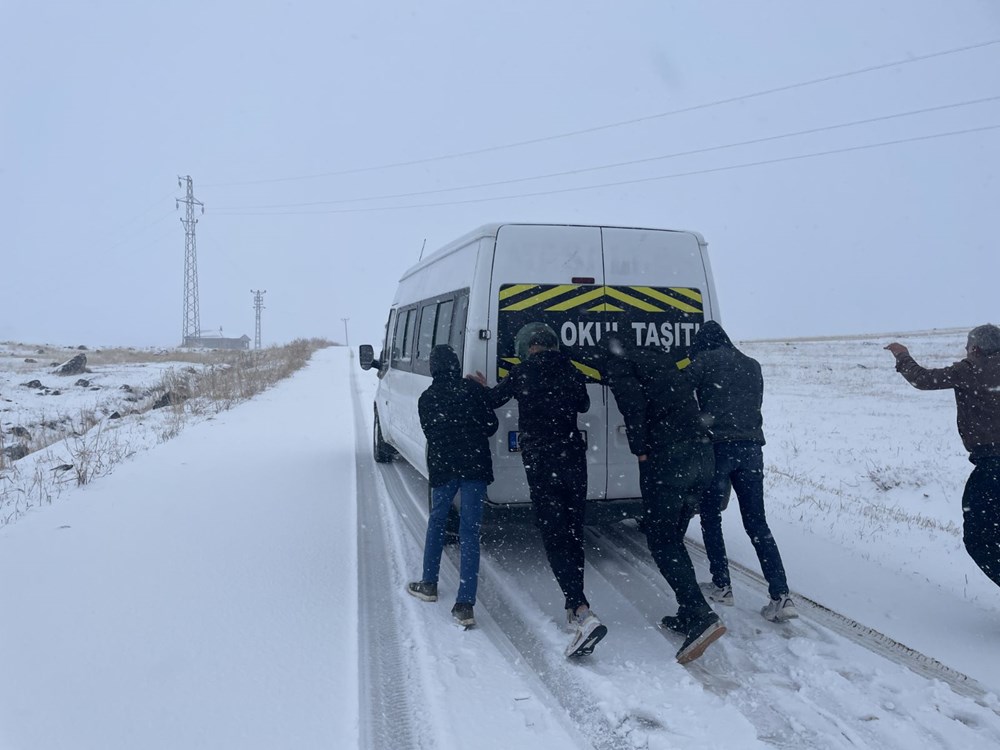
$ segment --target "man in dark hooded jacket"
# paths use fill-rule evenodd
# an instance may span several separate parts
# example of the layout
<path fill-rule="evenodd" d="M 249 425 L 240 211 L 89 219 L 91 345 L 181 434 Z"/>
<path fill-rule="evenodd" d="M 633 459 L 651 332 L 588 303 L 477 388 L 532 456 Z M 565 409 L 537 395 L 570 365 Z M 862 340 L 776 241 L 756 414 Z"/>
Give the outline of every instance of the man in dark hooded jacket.
<path fill-rule="evenodd" d="M 436 601 L 438 578 L 448 515 L 456 493 L 460 493 L 460 584 L 452 614 L 459 623 L 467 627 L 474 625 L 473 609 L 476 599 L 480 554 L 480 528 L 487 485 L 493 481 L 492 463 L 488 439 L 496 432 L 498 425 L 496 414 L 486 403 L 482 388 L 463 378 L 458 358 L 451 346 L 439 345 L 432 349 L 430 355 L 431 384 L 418 399 L 419 419 L 427 441 L 427 461 L 431 491 L 431 507 L 425 541 L 422 580 L 408 584 L 407 592 L 425 601 Z"/>
<path fill-rule="evenodd" d="M 701 494 L 711 481 L 714 462 L 709 436 L 701 417 L 692 382 L 665 350 L 658 347 L 637 347 L 617 336 L 609 335 L 601 339 L 605 355 L 599 365 L 605 383 L 610 387 L 625 420 L 626 432 L 631 452 L 637 456 L 643 505 L 643 527 L 650 551 L 661 573 L 673 590 L 678 604 L 677 614 L 662 618 L 662 627 L 685 636 L 676 657 L 679 663 L 687 663 L 701 656 L 708 647 L 726 632 L 725 627 L 706 601 L 698 583 L 684 539 L 690 520 L 696 512 Z"/>
<path fill-rule="evenodd" d="M 550 566 L 564 595 L 568 621 L 574 629 L 574 636 L 566 651 L 566 656 L 573 657 L 591 653 L 598 642 L 606 635 L 607 629 L 592 611 L 584 592 L 584 563 L 583 530 L 587 490 L 586 442 L 577 425 L 577 414 L 588 411 L 590 403 L 585 380 L 566 354 L 560 351 L 558 337 L 549 327 L 530 323 L 524 335 L 527 358 L 514 366 L 506 377 L 487 393 L 487 402 L 496 409 L 514 398 L 518 403 L 519 442 L 537 523 Z"/>
<path fill-rule="evenodd" d="M 782 622 L 798 616 L 787 582 L 779 550 L 767 523 L 764 506 L 762 446 L 765 442 L 762 425 L 763 378 L 759 363 L 736 348 L 719 323 L 708 321 L 703 324 L 695 338 L 690 354 L 692 362 L 686 370 L 696 385 L 698 400 L 710 431 L 715 457 L 714 481 L 701 500 L 700 515 L 703 538 L 713 580 L 705 585 L 711 600 L 730 606 L 734 601 L 720 515 L 734 489 L 738 501 L 744 527 L 754 547 L 769 588 L 770 600 L 761 611 L 766 620 Z"/>
<path fill-rule="evenodd" d="M 970 461 L 975 467 L 967 481 L 962 498 L 963 520 L 963 542 L 971 558 L 993 582 L 1000 586 L 1000 327 L 989 323 L 972 329 L 967 337 L 966 358 L 944 368 L 928 369 L 918 365 L 904 345 L 895 342 L 884 347 L 896 358 L 896 369 L 911 385 L 922 390 L 953 389 L 957 408 L 957 427 Z"/>

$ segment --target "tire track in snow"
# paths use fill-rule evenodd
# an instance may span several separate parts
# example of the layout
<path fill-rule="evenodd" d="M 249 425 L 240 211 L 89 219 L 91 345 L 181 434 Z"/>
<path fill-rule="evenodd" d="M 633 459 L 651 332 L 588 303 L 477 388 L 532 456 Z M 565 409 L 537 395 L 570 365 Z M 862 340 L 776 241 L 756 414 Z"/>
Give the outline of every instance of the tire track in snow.
<path fill-rule="evenodd" d="M 794 723 L 760 699 L 758 692 L 791 687 L 828 726 L 849 740 L 864 729 L 869 720 L 851 723 L 827 708 L 837 703 L 837 691 L 825 693 L 826 686 L 805 671 L 784 671 L 785 649 L 759 659 L 752 651 L 767 647 L 758 635 L 777 634 L 790 639 L 805 638 L 822 652 L 832 641 L 827 630 L 878 656 L 911 671 L 921 678 L 946 684 L 960 699 L 937 708 L 942 714 L 980 730 L 979 739 L 1000 747 L 1000 733 L 986 725 L 965 721 L 961 699 L 969 699 L 985 711 L 1000 716 L 995 698 L 973 679 L 876 631 L 796 593 L 803 618 L 781 626 L 757 625 L 753 614 L 748 615 L 753 624 L 747 627 L 748 613 L 719 607 L 724 619 L 729 611 L 730 636 L 746 642 L 721 641 L 723 653 L 717 659 L 711 652 L 688 671 L 709 689 L 739 704 L 740 711 L 757 726 L 761 738 L 777 746 L 802 747 L 805 743 L 801 717 Z M 631 598 L 639 605 L 656 600 L 658 592 L 669 591 L 658 572 L 639 531 L 620 526 L 587 532 L 595 548 L 588 550 L 588 561 L 607 579 L 617 581 L 630 578 Z M 761 575 L 730 561 L 732 578 L 761 593 L 761 602 L 766 600 L 767 584 Z M 892 702 L 892 684 L 868 684 L 869 697 L 874 705 Z M 833 664 L 832 668 L 843 678 L 851 682 L 871 676 L 851 663 Z M 708 567 L 703 547 L 685 540 L 696 564 Z M 936 744 L 932 725 L 918 721 L 928 743 Z M 738 680 L 721 674 L 712 666 L 730 661 L 728 673 L 738 675 Z M 823 733 L 811 737 L 818 747 L 825 747 Z M 807 694 L 824 698 L 806 698 Z"/>
<path fill-rule="evenodd" d="M 821 604 L 798 592 L 793 592 L 799 609 L 809 619 L 866 649 L 908 669 L 925 678 L 943 681 L 956 693 L 987 707 L 985 699 L 990 692 L 974 679 L 955 669 L 874 629 L 864 625 Z M 761 574 L 740 564 L 730 560 L 729 565 L 732 577 L 761 592 L 767 592 L 767 583 Z M 644 544 L 632 534 L 621 530 L 614 534 L 619 543 L 639 552 L 642 557 L 647 557 Z M 704 547 L 688 538 L 685 542 L 694 560 L 707 568 L 708 563 Z"/>
<path fill-rule="evenodd" d="M 498 650 L 507 656 L 508 663 L 517 667 L 526 683 L 537 686 L 536 697 L 556 715 L 562 714 L 569 720 L 568 727 L 588 740 L 595 750 L 635 750 L 635 744 L 628 739 L 628 728 L 610 723 L 596 700 L 586 692 L 572 666 L 561 653 L 553 653 L 551 646 L 541 640 L 530 625 L 519 615 L 512 594 L 507 591 L 496 571 L 491 570 L 491 561 L 484 556 L 481 562 L 477 600 L 477 618 L 480 622 L 479 626 Z M 426 493 L 415 487 L 399 466 L 388 464 L 383 473 L 389 497 L 412 535 L 422 544 L 425 532 L 426 512 L 422 512 L 421 504 Z M 454 566 L 457 562 L 456 549 L 453 545 L 446 553 Z M 491 629 L 481 613 L 483 609 L 497 627 Z"/>
<path fill-rule="evenodd" d="M 392 548 L 378 513 L 378 499 L 374 463 L 368 449 L 366 421 L 357 392 L 355 372 L 351 369 L 351 387 L 354 417 L 356 454 L 359 644 L 359 706 L 361 747 L 377 750 L 394 750 L 423 747 L 413 720 L 415 715 L 407 680 L 399 678 L 407 672 L 407 652 L 401 639 L 396 617 L 387 616 L 395 611 L 394 600 L 396 593 L 385 551 Z"/>

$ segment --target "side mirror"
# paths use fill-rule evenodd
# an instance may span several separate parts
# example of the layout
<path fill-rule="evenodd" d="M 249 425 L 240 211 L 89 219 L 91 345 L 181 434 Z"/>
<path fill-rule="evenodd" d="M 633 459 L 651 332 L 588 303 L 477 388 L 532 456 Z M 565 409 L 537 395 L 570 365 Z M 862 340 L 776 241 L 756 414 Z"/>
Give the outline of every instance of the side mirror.
<path fill-rule="evenodd" d="M 368 370 L 373 367 L 374 359 L 374 351 L 372 346 L 367 344 L 359 345 L 359 364 L 363 370 Z"/>

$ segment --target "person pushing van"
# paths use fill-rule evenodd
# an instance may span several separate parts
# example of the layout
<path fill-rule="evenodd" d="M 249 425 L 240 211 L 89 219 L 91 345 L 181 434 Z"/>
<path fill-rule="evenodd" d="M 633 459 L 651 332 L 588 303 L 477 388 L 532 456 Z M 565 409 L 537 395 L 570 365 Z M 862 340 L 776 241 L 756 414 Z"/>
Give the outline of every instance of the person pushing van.
<path fill-rule="evenodd" d="M 577 416 L 591 407 L 585 380 L 566 354 L 560 351 L 558 337 L 547 325 L 535 323 L 524 327 L 518 335 L 521 360 L 494 388 L 485 391 L 487 404 L 497 409 L 512 399 L 517 399 L 519 440 L 531 498 L 549 564 L 564 595 L 568 622 L 574 629 L 574 635 L 565 652 L 567 657 L 576 657 L 593 652 L 595 646 L 607 634 L 607 629 L 593 612 L 584 593 L 584 562 L 583 530 L 587 488 L 586 442 L 577 425 Z M 485 387 L 485 378 L 478 371 L 474 379 Z"/>
<path fill-rule="evenodd" d="M 643 506 L 642 522 L 649 549 L 659 570 L 675 594 L 678 605 L 676 614 L 662 617 L 661 627 L 685 637 L 675 657 L 679 663 L 685 664 L 701 656 L 708 647 L 726 632 L 726 628 L 706 601 L 697 579 L 684 539 L 690 520 L 697 511 L 701 495 L 713 477 L 714 458 L 708 432 L 702 420 L 693 383 L 663 347 L 639 347 L 624 338 L 609 335 L 602 343 L 603 355 L 599 364 L 604 383 L 610 387 L 625 421 L 626 435 L 631 452 L 637 457 Z"/>
<path fill-rule="evenodd" d="M 710 600 L 730 606 L 734 604 L 729 567 L 722 527 L 722 512 L 735 489 L 744 527 L 753 545 L 769 588 L 770 601 L 761 609 L 762 617 L 773 622 L 784 622 L 799 616 L 791 597 L 779 549 L 766 520 L 763 483 L 764 469 L 762 446 L 765 442 L 762 425 L 763 379 L 760 363 L 737 349 L 718 321 L 706 321 L 697 334 L 691 350 L 692 362 L 686 371 L 694 381 L 702 413 L 707 417 L 715 456 L 715 473 L 713 482 L 701 499 L 700 516 L 703 538 L 713 580 L 704 584 Z"/>
<path fill-rule="evenodd" d="M 447 519 L 455 495 L 460 492 L 460 581 L 452 616 L 464 627 L 473 627 L 480 558 L 480 528 L 487 485 L 494 480 L 488 439 L 499 427 L 495 412 L 485 402 L 483 389 L 461 377 L 461 366 L 455 351 L 449 345 L 437 345 L 431 351 L 428 359 L 433 382 L 421 395 L 418 401 L 419 420 L 427 441 L 427 461 L 431 491 L 431 506 L 425 540 L 422 579 L 408 584 L 407 592 L 424 601 L 432 602 L 438 599 L 438 580 Z"/>

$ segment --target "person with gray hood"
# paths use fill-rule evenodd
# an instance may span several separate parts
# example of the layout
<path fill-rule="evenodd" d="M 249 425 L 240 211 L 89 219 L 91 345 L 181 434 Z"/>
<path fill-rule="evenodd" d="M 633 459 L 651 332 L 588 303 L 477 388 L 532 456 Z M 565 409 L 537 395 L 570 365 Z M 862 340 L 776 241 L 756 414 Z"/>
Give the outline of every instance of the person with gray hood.
<path fill-rule="evenodd" d="M 769 588 L 770 600 L 760 612 L 767 621 L 782 622 L 798 617 L 794 601 L 791 597 L 781 556 L 765 516 L 763 481 L 764 468 L 762 448 L 765 442 L 762 426 L 763 377 L 759 363 L 738 349 L 717 321 L 705 321 L 696 336 L 689 354 L 693 362 L 685 369 L 694 382 L 701 411 L 710 432 L 715 458 L 714 480 L 702 497 L 700 507 L 700 523 L 713 581 L 702 584 L 710 600 L 726 605 L 734 604 L 727 556 L 722 528 L 722 514 L 734 489 L 739 504 L 743 525 L 753 545 Z"/>
<path fill-rule="evenodd" d="M 487 405 L 482 388 L 462 377 L 460 361 L 449 345 L 439 345 L 432 348 L 429 359 L 432 382 L 418 400 L 419 419 L 427 441 L 428 482 L 431 488 L 431 505 L 425 541 L 422 579 L 408 584 L 407 592 L 424 601 L 432 602 L 438 599 L 438 579 L 448 516 L 456 493 L 460 493 L 460 583 L 452 613 L 457 622 L 467 628 L 473 626 L 480 559 L 480 530 L 487 485 L 493 481 L 492 460 L 488 441 L 498 428 L 498 420 L 493 409 Z"/>
<path fill-rule="evenodd" d="M 930 370 L 917 364 L 904 345 L 894 342 L 884 347 L 896 358 L 896 370 L 912 385 L 921 390 L 952 389 L 955 394 L 957 409 L 957 428 L 974 468 L 966 483 L 962 500 L 963 518 L 963 542 L 971 558 L 994 583 L 1000 586 L 1000 327 L 988 323 L 972 329 L 968 335 L 965 358 L 947 367 Z"/>

